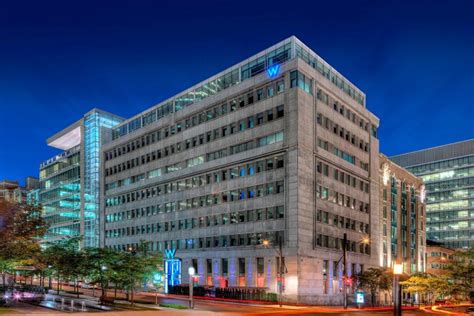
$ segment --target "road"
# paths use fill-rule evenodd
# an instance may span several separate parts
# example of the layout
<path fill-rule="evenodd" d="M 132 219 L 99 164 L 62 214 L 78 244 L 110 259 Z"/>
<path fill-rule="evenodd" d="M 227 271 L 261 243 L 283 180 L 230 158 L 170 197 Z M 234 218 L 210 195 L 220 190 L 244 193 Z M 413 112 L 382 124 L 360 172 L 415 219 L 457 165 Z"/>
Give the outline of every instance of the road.
<path fill-rule="evenodd" d="M 234 316 L 239 315 L 298 315 L 343 315 L 362 316 L 366 315 L 383 316 L 389 316 L 393 315 L 393 311 L 371 311 L 367 310 L 355 311 L 345 311 L 341 308 L 335 307 L 314 307 L 290 306 L 284 305 L 282 309 L 277 305 L 255 305 L 218 301 L 197 299 L 195 302 L 195 310 L 184 310 L 180 311 L 167 309 L 144 311 L 115 311 L 108 314 L 113 315 L 161 315 L 170 315 L 174 314 L 179 315 L 189 314 L 198 315 L 230 315 Z M 58 312 L 22 303 L 19 303 L 11 309 L 14 314 L 43 314 L 66 315 Z M 151 308 L 156 308 L 155 301 L 155 295 L 152 293 L 141 293 L 135 295 L 136 302 L 149 303 L 141 305 Z M 178 296 L 169 297 L 164 295 L 158 295 L 158 303 L 165 303 L 178 304 L 187 306 L 188 302 L 187 298 Z M 428 315 L 429 313 L 417 310 L 404 310 L 402 316 Z M 92 294 L 92 289 L 80 289 L 85 294 L 80 299 L 89 299 Z M 125 299 L 125 293 L 118 293 L 118 299 Z M 114 292 L 109 290 L 108 297 L 114 297 Z M 96 298 L 100 293 L 100 291 L 95 290 Z M 65 286 L 65 289 L 70 290 L 70 288 Z"/>

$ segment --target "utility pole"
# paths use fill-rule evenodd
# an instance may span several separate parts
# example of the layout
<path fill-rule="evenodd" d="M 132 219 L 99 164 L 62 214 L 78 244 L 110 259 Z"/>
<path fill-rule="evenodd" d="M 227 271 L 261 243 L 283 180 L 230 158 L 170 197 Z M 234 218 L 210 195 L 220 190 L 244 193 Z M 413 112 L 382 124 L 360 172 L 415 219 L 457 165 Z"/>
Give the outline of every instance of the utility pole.
<path fill-rule="evenodd" d="M 283 272 L 284 266 L 283 262 L 282 243 L 282 238 L 283 237 L 279 236 L 279 262 L 280 260 L 279 269 L 279 277 L 280 281 L 279 292 L 279 304 L 281 308 L 282 306 L 282 296 L 283 278 Z"/>
<path fill-rule="evenodd" d="M 343 250 L 343 295 L 344 305 L 344 309 L 347 309 L 348 302 L 347 301 L 347 289 L 346 285 L 347 277 L 347 235 L 348 234 L 344 233 L 343 242 L 343 246 L 342 244 Z"/>

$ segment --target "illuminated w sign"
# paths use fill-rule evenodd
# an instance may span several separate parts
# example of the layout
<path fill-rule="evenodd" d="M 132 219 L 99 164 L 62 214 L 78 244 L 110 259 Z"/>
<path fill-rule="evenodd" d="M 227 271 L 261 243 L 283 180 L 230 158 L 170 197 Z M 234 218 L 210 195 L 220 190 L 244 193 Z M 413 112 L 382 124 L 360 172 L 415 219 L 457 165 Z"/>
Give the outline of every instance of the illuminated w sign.
<path fill-rule="evenodd" d="M 165 257 L 168 259 L 173 259 L 175 255 L 176 251 L 176 249 L 174 248 L 172 249 L 165 249 Z"/>
<path fill-rule="evenodd" d="M 270 78 L 273 78 L 278 75 L 280 67 L 280 65 L 278 64 L 276 64 L 271 66 L 267 69 L 267 73 Z"/>

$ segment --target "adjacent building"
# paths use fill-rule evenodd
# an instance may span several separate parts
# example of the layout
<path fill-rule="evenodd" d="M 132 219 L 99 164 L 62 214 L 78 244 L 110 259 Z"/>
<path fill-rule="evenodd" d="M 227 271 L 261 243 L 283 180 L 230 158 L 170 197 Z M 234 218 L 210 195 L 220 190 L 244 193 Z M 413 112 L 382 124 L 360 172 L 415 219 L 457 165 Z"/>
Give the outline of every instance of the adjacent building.
<path fill-rule="evenodd" d="M 94 108 L 82 118 L 46 140 L 48 145 L 62 150 L 62 152 L 40 164 L 40 192 L 31 192 L 31 199 L 37 198 L 43 207 L 43 215 L 50 226 L 43 241 L 54 241 L 62 238 L 83 235 L 82 244 L 86 247 L 99 245 L 99 224 L 100 165 L 101 161 L 100 150 L 102 144 L 111 138 L 112 128 L 124 119 L 117 116 Z"/>
<path fill-rule="evenodd" d="M 268 288 L 268 292 L 278 292 L 280 283 L 286 301 L 323 304 L 342 304 L 343 270 L 349 276 L 367 267 L 379 265 L 380 220 L 379 207 L 379 142 L 377 138 L 379 119 L 367 109 L 365 94 L 346 79 L 297 38 L 291 37 L 113 127 L 113 140 L 102 146 L 101 162 L 101 179 L 102 200 L 101 207 L 101 245 L 121 250 L 131 249 L 142 241 L 146 241 L 150 251 L 167 253 L 169 269 L 165 272 L 167 284 L 187 283 L 189 266 L 195 266 L 201 286 Z M 415 197 L 408 182 L 405 189 L 407 208 Z M 411 210 L 407 217 L 407 247 L 411 246 Z M 421 260 L 407 249 L 408 264 L 421 265 Z M 345 270 L 341 261 L 344 245 L 348 251 Z M 278 246 L 281 239 L 283 250 L 283 261 L 279 257 Z M 63 149 L 82 151 L 75 143 Z M 279 283 L 278 271 L 283 271 L 285 275 Z M 417 229 L 415 245 L 421 246 Z M 82 170 L 77 185 L 83 180 Z M 402 220 L 400 211 L 396 220 Z M 347 245 L 342 244 L 347 235 Z"/>
<path fill-rule="evenodd" d="M 18 181 L 6 180 L 0 181 L 0 199 L 3 199 L 12 202 L 24 203 L 27 202 L 27 196 L 30 191 L 39 188 L 39 183 L 38 178 L 32 177 L 25 177 L 25 185 L 22 187 Z"/>
<path fill-rule="evenodd" d="M 426 251 L 426 232 L 425 187 L 422 180 L 390 160 L 385 155 L 380 154 L 380 209 L 381 213 L 380 220 L 380 233 L 379 246 L 381 255 L 380 258 L 380 266 L 385 267 L 393 267 L 393 263 L 403 263 L 403 267 L 404 273 L 410 274 L 426 271 L 426 263 L 425 259 Z"/>
<path fill-rule="evenodd" d="M 427 239 L 440 242 L 450 248 L 466 248 L 474 246 L 474 139 L 413 152 L 392 157 L 391 160 L 406 168 L 414 174 L 422 178 L 426 185 L 427 199 Z"/>
<path fill-rule="evenodd" d="M 438 275 L 445 274 L 449 271 L 446 269 L 450 263 L 452 263 L 456 251 L 450 248 L 446 247 L 441 243 L 428 240 L 427 243 L 427 268 L 426 272 L 431 274 Z"/>

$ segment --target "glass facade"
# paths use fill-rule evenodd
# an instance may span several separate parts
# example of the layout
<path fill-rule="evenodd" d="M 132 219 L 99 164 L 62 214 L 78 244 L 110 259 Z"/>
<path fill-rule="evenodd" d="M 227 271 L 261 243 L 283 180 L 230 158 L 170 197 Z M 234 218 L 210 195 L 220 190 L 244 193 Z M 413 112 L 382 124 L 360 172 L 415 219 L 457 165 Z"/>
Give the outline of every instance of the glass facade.
<path fill-rule="evenodd" d="M 111 139 L 111 128 L 120 123 L 123 119 L 102 111 L 95 109 L 86 114 L 83 118 L 74 125 L 74 130 L 80 128 L 80 134 L 69 135 L 71 127 L 66 128 L 63 132 L 58 133 L 59 137 L 78 137 L 76 146 L 69 148 L 40 165 L 40 182 L 39 201 L 43 206 L 45 220 L 50 225 L 43 241 L 55 241 L 66 237 L 83 236 L 83 247 L 94 247 L 99 246 L 99 221 L 100 167 L 100 153 L 101 145 L 106 141 Z"/>
<path fill-rule="evenodd" d="M 45 241 L 53 241 L 68 236 L 80 236 L 80 208 L 81 204 L 80 175 L 80 146 L 77 146 L 67 151 L 67 154 L 61 154 L 41 165 L 40 176 L 40 186 L 39 199 L 43 207 L 43 215 L 46 221 L 50 226 L 44 237 Z"/>
<path fill-rule="evenodd" d="M 111 128 L 120 123 L 122 120 L 114 116 L 99 112 L 94 112 L 84 117 L 84 137 L 83 141 L 84 159 L 84 190 L 83 194 L 84 206 L 84 247 L 99 247 L 99 206 L 100 184 L 100 150 L 102 142 L 102 134 L 104 128 Z"/>
<path fill-rule="evenodd" d="M 425 183 L 427 191 L 427 239 L 441 242 L 448 247 L 453 248 L 466 248 L 474 245 L 474 155 L 467 156 L 422 164 L 406 168 L 422 178 Z"/>

